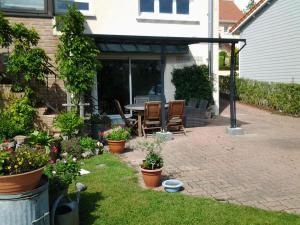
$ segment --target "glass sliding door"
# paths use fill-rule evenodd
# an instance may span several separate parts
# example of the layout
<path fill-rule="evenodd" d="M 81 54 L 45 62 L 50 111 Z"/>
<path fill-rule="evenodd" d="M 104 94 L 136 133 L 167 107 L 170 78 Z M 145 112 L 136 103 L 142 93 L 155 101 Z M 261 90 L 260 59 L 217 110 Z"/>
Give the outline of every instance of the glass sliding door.
<path fill-rule="evenodd" d="M 114 103 L 114 99 L 117 99 L 123 107 L 128 104 L 130 104 L 130 99 L 129 76 L 129 60 L 101 60 L 102 68 L 98 76 L 98 99 L 99 103 L 100 113 L 105 113 L 109 115 L 113 115 L 118 114 Z"/>
<path fill-rule="evenodd" d="M 149 96 L 150 101 L 151 100 L 156 100 L 160 99 L 161 92 L 160 71 L 160 62 L 157 60 L 132 60 L 131 62 L 132 92 L 133 101 L 134 103 L 134 98 L 138 96 Z"/>
<path fill-rule="evenodd" d="M 101 60 L 102 68 L 98 75 L 98 98 L 100 113 L 105 113 L 109 115 L 118 115 L 114 102 L 114 99 L 118 99 L 125 113 L 129 114 L 130 112 L 125 110 L 124 106 L 128 104 L 134 103 L 134 98 L 140 96 L 147 96 L 151 100 L 160 100 L 161 91 L 160 74 L 160 62 L 157 60 L 119 60 L 114 59 L 112 60 Z M 131 95 L 133 99 L 129 99 Z"/>

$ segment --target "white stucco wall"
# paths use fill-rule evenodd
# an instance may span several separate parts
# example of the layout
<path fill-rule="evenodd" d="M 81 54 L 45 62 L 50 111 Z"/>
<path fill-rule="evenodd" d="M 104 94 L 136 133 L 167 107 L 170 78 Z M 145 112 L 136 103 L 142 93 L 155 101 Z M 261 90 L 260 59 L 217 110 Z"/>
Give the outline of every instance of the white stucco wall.
<path fill-rule="evenodd" d="M 87 23 L 86 32 L 93 34 L 120 35 L 149 36 L 182 37 L 208 37 L 208 4 L 209 0 L 190 0 L 190 15 L 162 14 L 158 13 L 150 14 L 141 14 L 139 11 L 139 0 L 89 0 L 94 2 L 93 16 L 87 17 Z M 208 43 L 190 45 L 190 54 L 178 56 L 170 55 L 167 56 L 167 63 L 165 73 L 165 93 L 167 101 L 174 99 L 175 88 L 171 82 L 171 72 L 176 68 L 194 64 L 208 64 Z M 214 25 L 214 37 L 218 38 L 218 29 L 219 22 L 218 18 L 219 6 L 219 0 L 214 0 L 214 14 L 215 18 Z M 218 44 L 214 44 L 214 74 L 218 74 Z M 216 102 L 218 105 L 218 84 L 216 84 L 215 92 Z M 150 55 L 144 55 L 143 58 L 151 57 Z M 218 77 L 215 77 L 216 82 L 218 82 Z M 157 6 L 158 0 L 155 0 Z M 117 54 L 113 57 L 119 57 Z"/>

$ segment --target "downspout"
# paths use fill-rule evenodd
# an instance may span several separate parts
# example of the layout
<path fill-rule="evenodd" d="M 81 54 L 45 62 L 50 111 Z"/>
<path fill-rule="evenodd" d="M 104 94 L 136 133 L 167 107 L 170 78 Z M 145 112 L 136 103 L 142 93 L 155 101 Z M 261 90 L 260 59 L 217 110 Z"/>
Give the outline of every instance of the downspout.
<path fill-rule="evenodd" d="M 208 7 L 209 11 L 208 16 L 208 36 L 209 38 L 213 38 L 214 36 L 214 20 L 213 22 L 214 14 L 214 5 L 213 1 L 215 0 L 208 0 Z M 213 65 L 214 67 L 213 60 L 213 43 L 209 43 L 208 46 L 208 58 L 209 74 L 211 81 L 213 78 Z"/>

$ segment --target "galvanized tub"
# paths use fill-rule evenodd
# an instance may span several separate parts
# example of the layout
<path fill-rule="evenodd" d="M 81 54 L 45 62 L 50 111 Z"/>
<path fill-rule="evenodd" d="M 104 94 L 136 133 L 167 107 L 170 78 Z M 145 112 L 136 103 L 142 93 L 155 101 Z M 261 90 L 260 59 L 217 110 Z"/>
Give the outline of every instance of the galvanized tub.
<path fill-rule="evenodd" d="M 48 183 L 46 179 L 42 179 L 41 183 L 39 187 L 31 191 L 23 193 L 17 194 L 12 194 L 8 195 L 0 194 L 0 225 L 50 225 L 49 205 L 48 188 Z"/>

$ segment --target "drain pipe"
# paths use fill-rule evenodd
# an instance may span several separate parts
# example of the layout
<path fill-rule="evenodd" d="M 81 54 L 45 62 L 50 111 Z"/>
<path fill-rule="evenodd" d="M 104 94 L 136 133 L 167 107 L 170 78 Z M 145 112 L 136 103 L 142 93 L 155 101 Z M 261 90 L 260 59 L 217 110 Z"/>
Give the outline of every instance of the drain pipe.
<path fill-rule="evenodd" d="M 216 54 L 218 54 L 217 50 L 217 46 L 216 43 L 209 43 L 208 46 L 208 58 L 209 74 L 210 80 L 213 86 L 213 94 L 214 104 L 212 108 L 213 114 L 215 116 L 219 116 L 219 84 L 218 69 L 218 58 Z M 215 10 L 219 11 L 218 8 L 218 0 L 208 0 L 208 37 L 211 38 L 215 38 L 216 33 L 216 29 L 219 25 L 218 20 L 219 16 L 218 15 L 219 12 L 214 12 Z"/>

